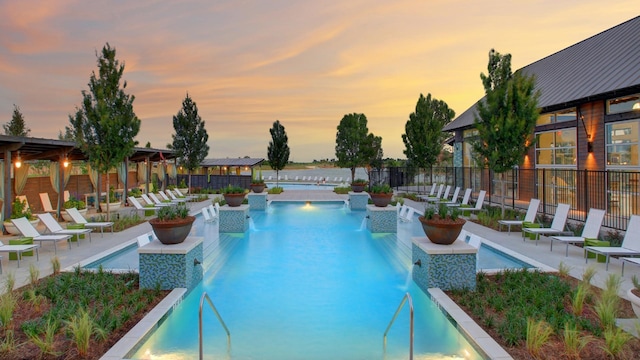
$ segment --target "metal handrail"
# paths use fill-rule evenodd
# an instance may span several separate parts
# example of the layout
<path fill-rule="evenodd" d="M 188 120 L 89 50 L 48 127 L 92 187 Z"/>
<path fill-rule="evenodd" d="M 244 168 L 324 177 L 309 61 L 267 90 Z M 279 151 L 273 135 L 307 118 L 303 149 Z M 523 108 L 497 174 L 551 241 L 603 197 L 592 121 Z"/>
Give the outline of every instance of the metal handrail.
<path fill-rule="evenodd" d="M 386 351 L 386 345 L 387 335 L 391 327 L 392 326 L 407 300 L 408 300 L 409 304 L 410 312 L 410 333 L 409 356 L 409 360 L 413 360 L 414 338 L 414 310 L 411 295 L 407 292 L 404 296 L 393 317 L 389 323 L 384 333 L 383 340 L 383 345 L 385 353 Z"/>
<path fill-rule="evenodd" d="M 225 331 L 227 335 L 227 350 L 230 351 L 230 333 L 225 323 L 221 317 L 215 306 L 210 298 L 206 292 L 203 292 L 200 300 L 199 309 L 199 359 L 202 360 L 203 358 L 203 324 L 202 317 L 204 301 L 206 299 Z"/>

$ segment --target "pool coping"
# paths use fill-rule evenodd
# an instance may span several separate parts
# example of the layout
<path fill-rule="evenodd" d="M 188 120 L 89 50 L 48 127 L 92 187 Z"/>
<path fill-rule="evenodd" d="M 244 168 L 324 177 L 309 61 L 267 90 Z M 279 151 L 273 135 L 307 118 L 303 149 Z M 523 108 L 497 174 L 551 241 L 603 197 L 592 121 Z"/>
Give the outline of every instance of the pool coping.
<path fill-rule="evenodd" d="M 501 360 L 514 359 L 506 351 L 447 295 L 440 288 L 429 288 L 428 292 L 431 299 L 438 308 L 442 311 L 445 316 L 449 317 L 452 322 L 468 341 L 473 343 L 480 351 L 484 355 L 493 360 Z"/>
<path fill-rule="evenodd" d="M 90 268 L 86 268 L 87 265 L 102 259 L 137 243 L 137 239 L 133 239 L 122 243 L 118 245 L 103 251 L 79 262 L 62 269 L 63 272 L 73 272 L 76 268 L 80 267 L 84 270 L 92 271 L 96 271 L 97 269 Z M 138 269 L 108 269 L 109 272 L 117 273 L 138 272 Z"/>
<path fill-rule="evenodd" d="M 151 334 L 174 309 L 177 306 L 181 303 L 187 291 L 187 288 L 177 288 L 172 291 L 157 305 L 139 322 L 129 331 L 99 359 L 104 360 L 116 360 L 127 359 L 126 356 L 146 337 Z"/>

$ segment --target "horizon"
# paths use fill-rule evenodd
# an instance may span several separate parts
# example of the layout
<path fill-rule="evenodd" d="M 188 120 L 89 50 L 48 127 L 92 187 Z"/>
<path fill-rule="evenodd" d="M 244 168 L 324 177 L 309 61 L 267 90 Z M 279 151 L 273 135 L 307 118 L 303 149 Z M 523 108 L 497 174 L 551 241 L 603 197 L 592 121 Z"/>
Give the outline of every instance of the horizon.
<path fill-rule="evenodd" d="M 383 1 L 267 2 L 217 2 L 159 3 L 148 1 L 125 3 L 63 0 L 54 3 L 39 1 L 12 2 L 0 1 L 0 123 L 10 122 L 14 104 L 19 107 L 32 137 L 56 139 L 79 104 L 92 72 L 97 70 L 96 55 L 107 42 L 116 50 L 116 58 L 125 65 L 126 92 L 135 96 L 134 110 L 143 123 L 136 139 L 141 147 L 150 142 L 152 148 L 165 149 L 173 134 L 172 117 L 178 112 L 187 93 L 195 100 L 209 136 L 209 158 L 266 158 L 272 123 L 279 119 L 288 134 L 292 162 L 303 163 L 335 158 L 335 137 L 338 124 L 346 113 L 365 113 L 369 131 L 383 139 L 384 158 L 405 159 L 401 133 L 421 93 L 446 102 L 458 116 L 484 95 L 479 73 L 486 73 L 489 49 L 512 55 L 512 71 L 516 70 L 635 17 L 636 2 L 620 0 L 605 6 L 600 1 L 538 2 L 504 6 L 498 0 L 480 3 L 465 1 L 420 3 L 409 1 L 389 3 Z"/>

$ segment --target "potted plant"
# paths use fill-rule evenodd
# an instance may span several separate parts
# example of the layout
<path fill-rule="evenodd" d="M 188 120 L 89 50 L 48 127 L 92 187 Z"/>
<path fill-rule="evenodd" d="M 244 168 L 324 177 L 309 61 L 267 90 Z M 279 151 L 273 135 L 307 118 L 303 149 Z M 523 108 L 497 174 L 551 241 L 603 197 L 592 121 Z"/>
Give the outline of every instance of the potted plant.
<path fill-rule="evenodd" d="M 104 199 L 106 200 L 104 202 L 100 202 L 100 207 L 102 211 L 107 211 L 107 205 L 106 201 L 110 202 L 109 203 L 109 210 L 110 212 L 117 211 L 120 207 L 120 201 L 116 198 L 115 193 L 114 187 L 110 187 L 109 189 L 108 196 L 108 200 Z"/>
<path fill-rule="evenodd" d="M 635 274 L 632 278 L 633 287 L 628 290 L 627 296 L 632 306 L 633 311 L 638 318 L 640 318 L 640 282 Z"/>
<path fill-rule="evenodd" d="M 193 223 L 195 221 L 195 217 L 188 214 L 188 209 L 185 203 L 178 203 L 175 205 L 161 207 L 157 212 L 157 217 L 148 221 L 158 239 L 162 243 L 168 245 L 182 243 L 189 234 Z"/>
<path fill-rule="evenodd" d="M 245 189 L 241 187 L 230 185 L 221 189 L 224 199 L 228 206 L 233 207 L 237 207 L 241 205 L 244 199 L 245 193 Z"/>
<path fill-rule="evenodd" d="M 393 195 L 393 189 L 389 185 L 385 184 L 376 185 L 371 188 L 369 194 L 373 203 L 377 207 L 384 207 L 388 206 L 392 199 Z"/>
<path fill-rule="evenodd" d="M 183 177 L 177 186 L 181 193 L 186 195 L 189 191 L 189 189 L 184 178 Z"/>
<path fill-rule="evenodd" d="M 351 188 L 353 192 L 359 193 L 364 191 L 364 189 L 368 183 L 368 181 L 363 179 L 355 179 L 351 184 Z"/>
<path fill-rule="evenodd" d="M 264 190 L 266 186 L 264 180 L 263 180 L 261 171 L 261 169 L 257 175 L 254 172 L 254 176 L 252 177 L 251 186 L 250 184 L 251 190 L 255 193 L 262 193 Z"/>
<path fill-rule="evenodd" d="M 424 216 L 420 216 L 419 219 L 422 225 L 424 231 L 429 240 L 435 244 L 448 245 L 452 244 L 457 238 L 461 231 L 463 226 L 466 222 L 465 220 L 459 217 L 461 211 L 456 207 L 449 207 L 444 203 L 439 204 L 437 214 L 433 207 L 430 207 L 425 210 Z"/>
<path fill-rule="evenodd" d="M 63 207 L 64 209 L 75 208 L 84 216 L 86 216 L 87 210 L 87 208 L 85 202 L 77 199 L 75 197 L 71 196 L 65 203 L 64 201 Z M 64 220 L 68 222 L 72 222 L 74 220 L 68 214 L 65 209 L 65 211 L 60 212 Z"/>
<path fill-rule="evenodd" d="M 30 209 L 27 205 L 26 201 L 16 197 L 12 204 L 12 210 L 11 217 L 3 222 L 4 227 L 6 231 L 10 234 L 15 235 L 21 235 L 20 231 L 14 226 L 10 219 L 17 219 L 24 217 L 28 219 L 31 224 L 35 227 L 39 224 L 39 219 L 32 214 Z"/>

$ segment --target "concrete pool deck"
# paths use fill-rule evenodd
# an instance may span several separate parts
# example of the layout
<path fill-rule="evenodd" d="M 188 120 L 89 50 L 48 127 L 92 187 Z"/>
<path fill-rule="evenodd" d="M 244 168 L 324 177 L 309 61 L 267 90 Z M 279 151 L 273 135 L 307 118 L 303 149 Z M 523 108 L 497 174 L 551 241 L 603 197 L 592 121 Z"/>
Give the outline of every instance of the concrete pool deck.
<path fill-rule="evenodd" d="M 590 266 L 596 268 L 596 274 L 591 283 L 602 288 L 609 274 L 621 274 L 621 261 L 614 259 L 610 262 L 609 271 L 605 271 L 605 263 L 599 263 L 592 259 L 586 264 L 583 255 L 583 249 L 576 246 L 569 246 L 569 256 L 565 258 L 565 249 L 561 246 L 556 246 L 554 250 L 550 252 L 550 240 L 543 236 L 539 242 L 527 240 L 523 242 L 520 232 L 499 232 L 469 221 L 465 224 L 464 229 L 511 250 L 524 255 L 550 267 L 557 269 L 562 263 L 569 267 L 571 276 L 580 279 L 586 268 Z M 81 240 L 80 245 L 73 243 L 71 249 L 64 245 L 58 246 L 58 256 L 62 269 L 72 266 L 90 257 L 136 238 L 138 236 L 151 231 L 150 225 L 146 222 L 123 231 L 112 233 L 106 231 L 103 238 L 96 232 L 91 243 L 87 239 Z M 4 284 L 8 273 L 14 273 L 16 281 L 16 288 L 28 284 L 30 263 L 36 265 L 40 272 L 40 278 L 52 273 L 51 259 L 55 256 L 52 244 L 45 244 L 39 250 L 39 262 L 35 257 L 24 257 L 18 269 L 16 260 L 9 260 L 7 253 L 2 253 L 2 273 L 0 277 L 0 284 Z M 344 201 L 348 199 L 348 195 L 341 195 L 325 190 L 310 191 L 300 190 L 286 190 L 280 195 L 269 195 L 269 201 Z M 633 286 L 631 280 L 633 275 L 640 277 L 640 266 L 627 265 L 625 269 L 625 274 L 622 278 L 620 296 L 626 299 L 626 292 Z M 206 201 L 197 203 L 188 203 L 193 214 L 210 203 Z M 406 204 L 422 212 L 425 204 L 405 199 Z M 5 244 L 17 236 L 2 236 L 0 238 Z M 129 208 L 125 208 L 120 214 L 126 214 L 130 212 Z M 43 225 L 39 225 L 38 230 L 43 231 Z M 211 195 L 212 198 L 221 195 Z M 0 292 L 5 291 L 3 286 Z"/>

